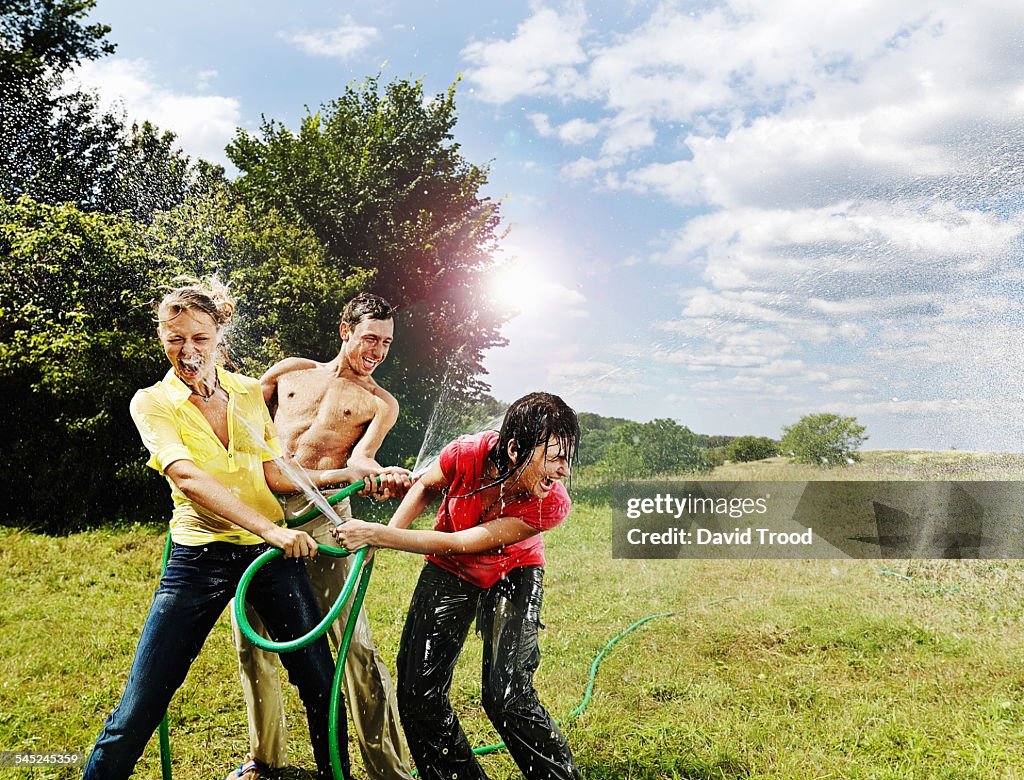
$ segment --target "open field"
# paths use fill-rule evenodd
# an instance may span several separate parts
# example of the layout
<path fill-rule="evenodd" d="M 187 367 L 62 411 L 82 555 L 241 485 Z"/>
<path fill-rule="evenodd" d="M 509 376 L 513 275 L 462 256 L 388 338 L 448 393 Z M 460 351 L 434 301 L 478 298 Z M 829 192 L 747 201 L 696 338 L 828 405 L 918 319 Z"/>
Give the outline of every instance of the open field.
<path fill-rule="evenodd" d="M 830 479 L 851 480 L 1024 480 L 1024 453 L 977 453 L 953 450 L 945 451 L 915 450 L 868 450 L 863 452 L 861 461 L 838 469 L 825 469 L 814 466 L 791 463 L 788 457 L 776 457 L 750 463 L 728 463 L 715 469 L 708 478 L 722 480 L 789 480 L 793 481 Z"/>
<path fill-rule="evenodd" d="M 587 779 L 634 778 L 901 778 L 1021 778 L 1024 749 L 1024 564 L 1016 561 L 620 561 L 610 559 L 610 508 L 580 501 L 567 524 L 547 535 L 548 570 L 538 690 L 555 717 L 563 717 L 581 701 L 591 661 L 606 642 L 636 620 L 652 613 L 676 612 L 631 632 L 606 655 L 589 708 L 565 729 Z M 56 538 L 0 529 L 0 750 L 87 751 L 122 690 L 131 654 L 158 576 L 163 530 L 126 526 Z M 227 617 L 220 621 L 170 710 L 176 778 L 221 778 L 247 748 L 245 720 Z M 1020 458 L 868 453 L 864 463 L 825 478 L 923 478 L 996 479 L 1019 479 Z M 393 661 L 409 595 L 420 564 L 418 556 L 381 552 L 367 602 L 376 638 L 386 658 Z M 471 636 L 453 688 L 453 700 L 474 743 L 497 741 L 479 706 L 479 644 Z M 776 459 L 718 470 L 711 478 L 809 479 L 809 475 Z M 289 692 L 294 764 L 312 766 L 296 697 Z M 520 777 L 508 757 L 498 754 L 482 759 L 492 779 Z M 159 778 L 155 739 L 140 764 L 137 777 Z M 34 769 L 20 775 L 35 778 L 74 777 L 77 772 Z M 357 777 L 363 777 L 356 747 L 351 746 Z"/>

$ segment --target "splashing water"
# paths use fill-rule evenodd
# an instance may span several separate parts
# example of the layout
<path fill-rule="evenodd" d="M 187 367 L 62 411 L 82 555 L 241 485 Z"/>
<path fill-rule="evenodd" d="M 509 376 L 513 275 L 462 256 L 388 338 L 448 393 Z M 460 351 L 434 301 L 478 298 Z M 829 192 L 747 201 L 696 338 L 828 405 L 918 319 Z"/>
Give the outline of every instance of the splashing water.
<path fill-rule="evenodd" d="M 469 406 L 458 400 L 449 381 L 450 367 L 442 383 L 442 389 L 432 411 L 413 469 L 414 477 L 422 475 L 438 458 L 442 449 L 451 441 L 462 434 L 483 432 L 490 430 L 499 430 L 505 413 L 505 405 L 481 405 Z"/>
<path fill-rule="evenodd" d="M 254 450 L 258 450 L 274 456 L 273 461 L 292 481 L 317 509 L 335 526 L 339 525 L 345 521 L 337 515 L 334 508 L 323 494 L 313 483 L 303 468 L 274 453 L 265 442 L 262 431 L 258 430 L 246 420 L 236 415 L 236 421 L 240 422 L 249 434 L 249 441 L 247 446 Z M 240 443 L 236 443 L 236 448 L 240 448 Z"/>

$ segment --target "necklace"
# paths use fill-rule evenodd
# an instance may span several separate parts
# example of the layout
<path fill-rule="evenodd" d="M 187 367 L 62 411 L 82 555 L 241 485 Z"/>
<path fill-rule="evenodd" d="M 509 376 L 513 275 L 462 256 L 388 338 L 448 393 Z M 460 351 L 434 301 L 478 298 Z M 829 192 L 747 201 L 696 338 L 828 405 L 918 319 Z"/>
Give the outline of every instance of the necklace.
<path fill-rule="evenodd" d="M 202 399 L 203 403 L 208 403 L 220 388 L 219 377 L 215 378 L 215 382 L 213 387 L 208 394 L 204 395 L 201 393 L 190 387 L 191 393 Z"/>
<path fill-rule="evenodd" d="M 498 495 L 480 514 L 480 522 L 484 522 L 486 517 L 489 513 L 503 498 L 503 488 L 500 488 Z"/>

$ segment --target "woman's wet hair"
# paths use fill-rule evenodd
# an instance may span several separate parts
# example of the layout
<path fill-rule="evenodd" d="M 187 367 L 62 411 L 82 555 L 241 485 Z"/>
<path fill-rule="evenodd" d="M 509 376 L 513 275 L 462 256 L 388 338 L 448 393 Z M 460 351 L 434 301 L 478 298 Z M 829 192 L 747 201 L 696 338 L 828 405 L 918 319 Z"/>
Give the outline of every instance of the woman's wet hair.
<path fill-rule="evenodd" d="M 190 310 L 203 312 L 212 317 L 218 328 L 223 328 L 230 323 L 234 315 L 236 303 L 227 286 L 214 276 L 204 280 L 181 276 L 178 281 L 184 281 L 183 285 L 170 289 L 159 303 L 157 309 L 157 321 L 162 323 L 171 321 L 184 312 Z"/>
<path fill-rule="evenodd" d="M 564 449 L 561 453 L 570 464 L 575 461 L 580 430 L 576 412 L 558 396 L 543 392 L 533 392 L 515 401 L 506 411 L 497 442 L 490 458 L 497 468 L 502 481 L 524 467 L 529 460 L 528 456 L 538 446 L 554 438 Z M 514 463 L 509 454 L 510 443 L 519 455 Z"/>
<path fill-rule="evenodd" d="M 388 320 L 393 318 L 395 310 L 384 298 L 374 294 L 365 292 L 357 295 L 347 303 L 342 313 L 341 322 L 348 324 L 351 329 L 366 319 L 379 320 Z"/>
<path fill-rule="evenodd" d="M 182 281 L 182 285 L 169 289 L 156 307 L 157 321 L 160 324 L 171 322 L 186 311 L 198 311 L 208 314 L 217 325 L 217 334 L 218 360 L 232 367 L 231 361 L 227 351 L 226 336 L 227 329 L 233 319 L 236 307 L 236 302 L 228 287 L 214 275 L 204 280 L 188 277 L 178 277 L 175 281 Z"/>
<path fill-rule="evenodd" d="M 529 463 L 535 448 L 554 439 L 562 449 L 558 452 L 571 464 L 576 461 L 580 430 L 576 412 L 558 396 L 544 392 L 533 392 L 515 401 L 506 411 L 496 444 L 487 457 L 499 472 L 494 480 L 464 494 L 448 498 L 466 498 L 515 478 Z M 509 445 L 511 441 L 515 443 L 514 449 L 517 455 L 514 462 L 509 454 Z M 449 512 L 447 499 L 444 503 L 445 513 Z"/>

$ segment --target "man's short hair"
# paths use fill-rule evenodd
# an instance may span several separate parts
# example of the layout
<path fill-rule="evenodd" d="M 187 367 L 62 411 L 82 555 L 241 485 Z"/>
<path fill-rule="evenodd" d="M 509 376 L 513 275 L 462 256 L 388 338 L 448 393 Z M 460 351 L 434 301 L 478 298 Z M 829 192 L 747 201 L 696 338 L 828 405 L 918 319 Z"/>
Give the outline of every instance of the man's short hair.
<path fill-rule="evenodd" d="M 383 298 L 374 294 L 365 292 L 357 295 L 346 304 L 342 313 L 341 322 L 347 323 L 350 327 L 354 327 L 364 320 L 368 319 L 379 320 L 388 320 L 394 317 L 394 308 Z"/>

